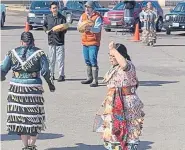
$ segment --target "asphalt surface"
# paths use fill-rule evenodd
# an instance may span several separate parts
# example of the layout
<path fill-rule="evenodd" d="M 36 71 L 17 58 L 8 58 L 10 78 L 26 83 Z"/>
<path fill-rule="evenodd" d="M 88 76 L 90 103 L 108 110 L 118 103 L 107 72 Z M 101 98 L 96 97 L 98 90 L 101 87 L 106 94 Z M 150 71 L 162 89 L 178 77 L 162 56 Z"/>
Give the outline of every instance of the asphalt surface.
<path fill-rule="evenodd" d="M 105 85 L 101 84 L 101 79 L 109 68 L 108 53 L 108 43 L 112 40 L 123 43 L 128 48 L 128 52 L 137 70 L 137 74 L 140 82 L 140 86 L 137 93 L 145 104 L 144 110 L 146 114 L 143 132 L 140 145 L 138 150 L 185 150 L 185 142 L 184 138 L 185 132 L 185 97 L 184 93 L 185 85 L 185 33 L 181 32 L 174 32 L 169 36 L 165 35 L 165 32 L 158 33 L 158 39 L 155 47 L 150 47 L 144 46 L 140 43 L 127 40 L 132 38 L 131 34 L 122 35 L 119 31 L 116 36 L 115 32 L 106 33 L 104 30 L 102 33 L 102 42 L 99 54 L 99 60 L 100 74 L 99 72 L 100 86 L 97 88 L 91 88 L 87 85 L 81 85 L 80 81 L 85 78 L 85 66 L 82 54 L 82 47 L 80 43 L 80 34 L 73 28 L 66 33 L 66 45 L 65 43 L 66 53 L 65 64 L 66 82 L 60 83 L 55 82 L 56 88 L 56 93 L 50 93 L 46 84 L 44 81 L 45 97 L 45 106 L 47 118 L 47 130 L 41 134 L 37 143 L 39 150 L 104 150 L 100 137 L 97 133 L 93 133 L 92 129 L 94 117 L 103 100 L 107 90 Z M 24 24 L 26 20 L 26 14 L 17 12 L 8 12 L 7 20 L 4 27 L 1 32 L 1 60 L 3 60 L 5 54 L 10 50 L 18 46 L 20 41 L 20 36 L 23 31 Z M 23 145 L 17 136 L 8 136 L 6 129 L 6 113 L 7 95 L 11 73 L 8 73 L 6 81 L 2 83 L 1 116 L 1 142 L 2 150 L 20 150 Z M 47 37 L 45 33 L 41 30 L 32 30 L 36 41 L 36 45 L 48 53 Z"/>

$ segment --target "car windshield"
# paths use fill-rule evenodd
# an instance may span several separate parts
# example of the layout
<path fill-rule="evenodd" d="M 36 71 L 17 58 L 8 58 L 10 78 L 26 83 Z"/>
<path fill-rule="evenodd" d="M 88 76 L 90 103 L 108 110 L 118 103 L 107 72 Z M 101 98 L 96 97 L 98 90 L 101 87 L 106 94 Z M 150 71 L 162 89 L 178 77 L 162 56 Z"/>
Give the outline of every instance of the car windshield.
<path fill-rule="evenodd" d="M 114 10 L 123 10 L 125 5 L 123 2 L 121 2 L 117 4 L 113 9 Z"/>
<path fill-rule="evenodd" d="M 96 8 L 100 8 L 103 7 L 99 4 L 101 3 L 98 3 L 96 0 L 94 3 Z"/>
<path fill-rule="evenodd" d="M 49 8 L 51 3 L 51 1 L 34 1 L 31 3 L 31 7 L 29 8 L 34 9 L 40 9 Z"/>
<path fill-rule="evenodd" d="M 174 9 L 175 12 L 185 12 L 185 4 L 183 3 L 179 3 Z"/>

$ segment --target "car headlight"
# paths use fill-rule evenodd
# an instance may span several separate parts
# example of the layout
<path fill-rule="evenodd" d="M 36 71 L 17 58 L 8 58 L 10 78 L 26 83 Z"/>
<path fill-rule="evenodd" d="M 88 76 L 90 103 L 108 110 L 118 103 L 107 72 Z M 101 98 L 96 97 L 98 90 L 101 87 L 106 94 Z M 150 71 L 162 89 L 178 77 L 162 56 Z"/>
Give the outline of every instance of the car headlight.
<path fill-rule="evenodd" d="M 33 13 L 28 13 L 28 17 L 35 17 L 35 14 Z"/>
<path fill-rule="evenodd" d="M 166 21 L 167 21 L 171 18 L 168 16 L 165 17 Z"/>

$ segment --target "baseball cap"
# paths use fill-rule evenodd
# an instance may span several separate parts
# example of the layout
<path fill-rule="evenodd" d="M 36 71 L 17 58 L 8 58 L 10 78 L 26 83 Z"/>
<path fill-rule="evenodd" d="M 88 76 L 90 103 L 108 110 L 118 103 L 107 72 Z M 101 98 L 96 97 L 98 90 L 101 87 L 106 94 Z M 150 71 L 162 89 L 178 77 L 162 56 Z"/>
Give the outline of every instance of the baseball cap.
<path fill-rule="evenodd" d="M 92 1 L 88 1 L 85 3 L 85 7 L 92 7 L 90 8 L 94 9 L 94 2 Z"/>

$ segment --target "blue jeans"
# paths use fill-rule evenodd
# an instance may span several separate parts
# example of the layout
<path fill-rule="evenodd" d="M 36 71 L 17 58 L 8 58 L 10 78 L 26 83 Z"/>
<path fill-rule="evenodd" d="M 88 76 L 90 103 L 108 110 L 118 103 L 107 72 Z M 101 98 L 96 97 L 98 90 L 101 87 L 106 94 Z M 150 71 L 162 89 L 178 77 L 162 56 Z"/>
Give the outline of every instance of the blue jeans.
<path fill-rule="evenodd" d="M 88 66 L 97 67 L 98 63 L 97 64 L 97 59 L 99 48 L 99 46 L 83 46 L 83 53 L 85 61 L 85 62 Z"/>

